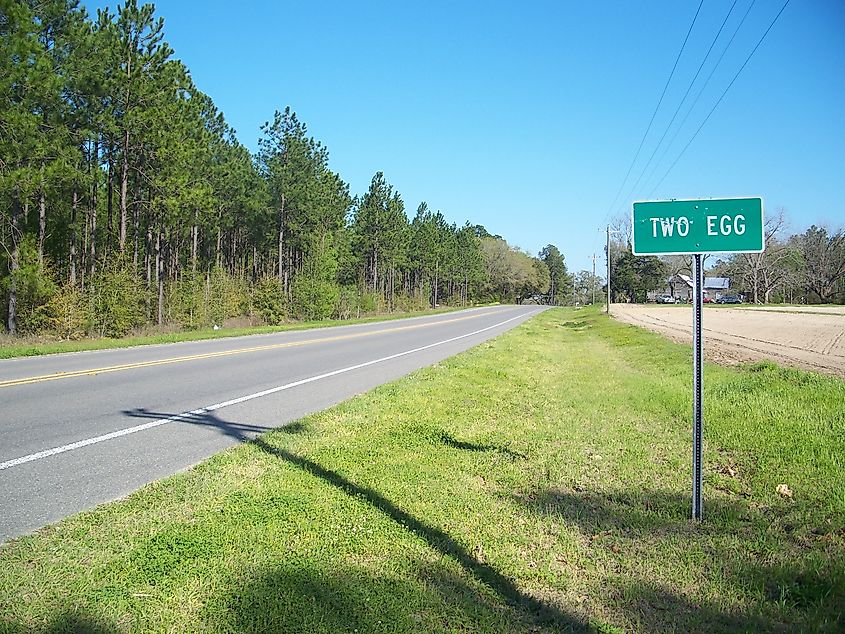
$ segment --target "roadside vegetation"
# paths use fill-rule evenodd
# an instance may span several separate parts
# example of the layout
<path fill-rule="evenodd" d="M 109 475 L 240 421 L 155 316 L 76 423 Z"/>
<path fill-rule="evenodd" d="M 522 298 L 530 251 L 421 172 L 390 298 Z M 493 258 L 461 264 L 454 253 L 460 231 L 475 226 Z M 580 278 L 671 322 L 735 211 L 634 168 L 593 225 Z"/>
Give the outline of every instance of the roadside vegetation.
<path fill-rule="evenodd" d="M 435 309 L 422 310 L 411 313 L 400 312 L 377 314 L 342 320 L 336 319 L 328 319 L 316 321 L 295 321 L 275 326 L 236 326 L 217 329 L 211 328 L 188 330 L 161 331 L 154 327 L 143 329 L 139 334 L 118 338 L 89 338 L 77 340 L 53 340 L 43 337 L 14 337 L 0 335 L 0 359 L 61 353 L 131 347 L 136 346 L 226 338 L 280 332 L 403 319 L 412 316 L 423 316 L 451 312 L 459 308 L 440 307 Z"/>
<path fill-rule="evenodd" d="M 739 368 L 705 367 L 705 495 L 703 524 L 690 522 L 690 447 L 691 353 L 689 348 L 607 318 L 596 309 L 552 309 L 500 337 L 456 357 L 218 455 L 191 470 L 0 547 L 0 631 L 409 632 L 690 632 L 843 631 L 845 596 L 845 382 L 764 362 Z M 243 421 L 228 419 L 224 409 L 201 421 L 233 436 Z"/>
<path fill-rule="evenodd" d="M 551 244 L 535 255 L 520 250 L 476 223 L 447 221 L 461 210 L 434 211 L 424 201 L 411 208 L 382 172 L 376 172 L 365 192 L 355 192 L 330 166 L 329 151 L 290 107 L 270 113 L 260 132 L 258 153 L 247 151 L 210 97 L 202 92 L 165 38 L 164 22 L 152 5 L 129 0 L 91 14 L 78 0 L 12 1 L 4 3 L 0 20 L 0 199 L 0 330 L 11 336 L 36 336 L 70 340 L 98 337 L 118 338 L 150 326 L 191 330 L 221 326 L 232 318 L 274 326 L 294 320 L 346 319 L 364 314 L 402 312 L 494 301 L 512 302 L 538 295 L 555 304 L 571 286 L 561 253 Z"/>

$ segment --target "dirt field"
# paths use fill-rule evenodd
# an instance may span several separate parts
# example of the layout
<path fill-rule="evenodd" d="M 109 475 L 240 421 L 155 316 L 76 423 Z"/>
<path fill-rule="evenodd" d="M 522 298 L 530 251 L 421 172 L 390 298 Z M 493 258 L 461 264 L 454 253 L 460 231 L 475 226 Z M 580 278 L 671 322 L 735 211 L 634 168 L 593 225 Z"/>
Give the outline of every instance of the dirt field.
<path fill-rule="evenodd" d="M 705 358 L 722 363 L 732 363 L 770 359 L 780 364 L 828 373 L 845 377 L 845 307 L 751 307 L 733 308 L 705 305 L 703 319 Z M 611 308 L 612 315 L 620 320 L 661 333 L 676 341 L 692 343 L 692 308 L 687 306 L 668 306 L 625 304 L 614 304 Z"/>

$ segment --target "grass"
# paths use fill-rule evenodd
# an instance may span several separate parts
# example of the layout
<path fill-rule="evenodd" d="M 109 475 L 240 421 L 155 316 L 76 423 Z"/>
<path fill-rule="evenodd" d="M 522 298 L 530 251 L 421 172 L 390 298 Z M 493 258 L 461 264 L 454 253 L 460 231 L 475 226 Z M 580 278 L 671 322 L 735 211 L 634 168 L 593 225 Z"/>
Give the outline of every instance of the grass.
<path fill-rule="evenodd" d="M 209 328 L 171 332 L 154 332 L 150 334 L 136 334 L 121 338 L 89 338 L 78 340 L 47 340 L 40 338 L 22 338 L 0 335 L 0 359 L 62 353 L 132 347 L 135 346 L 195 341 L 318 328 L 367 323 L 400 319 L 412 316 L 421 316 L 451 312 L 462 308 L 438 308 L 411 313 L 402 313 L 382 314 L 345 320 L 328 320 L 293 322 L 277 326 L 255 326 L 215 329 Z"/>
<path fill-rule="evenodd" d="M 763 363 L 739 368 L 705 367 L 705 522 L 690 522 L 691 349 L 607 318 L 596 309 L 554 309 L 473 350 L 221 454 L 186 472 L 146 487 L 126 499 L 71 518 L 0 548 L 0 631 L 187 632 L 721 632 L 839 632 L 845 627 L 845 381 Z M 221 433 L 237 434 L 237 423 L 222 412 L 206 415 Z M 792 498 L 777 494 L 778 484 L 788 484 Z"/>

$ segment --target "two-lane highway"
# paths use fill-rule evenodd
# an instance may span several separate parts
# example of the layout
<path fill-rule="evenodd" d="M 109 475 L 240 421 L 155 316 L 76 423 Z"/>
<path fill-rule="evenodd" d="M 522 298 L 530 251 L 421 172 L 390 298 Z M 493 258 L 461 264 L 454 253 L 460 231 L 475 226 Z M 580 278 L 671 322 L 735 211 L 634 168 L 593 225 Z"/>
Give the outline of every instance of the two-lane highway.
<path fill-rule="evenodd" d="M 124 496 L 144 484 L 192 466 L 213 453 L 467 349 L 520 324 L 542 308 L 509 306 L 484 308 L 395 321 L 194 342 L 0 361 L 0 540 L 24 534 L 73 513 Z"/>

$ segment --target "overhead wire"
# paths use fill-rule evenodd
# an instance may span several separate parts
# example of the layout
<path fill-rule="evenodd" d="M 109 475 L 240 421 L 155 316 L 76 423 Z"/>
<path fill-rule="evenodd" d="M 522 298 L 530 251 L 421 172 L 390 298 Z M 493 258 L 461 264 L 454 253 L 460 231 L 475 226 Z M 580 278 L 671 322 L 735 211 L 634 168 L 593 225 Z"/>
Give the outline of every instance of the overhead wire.
<path fill-rule="evenodd" d="M 779 18 L 791 0 L 786 0 L 781 8 L 759 40 L 716 102 L 695 132 L 661 178 L 648 195 L 650 199 L 682 157 L 701 131 L 717 108 L 721 103 L 728 92 L 760 46 Z"/>
<path fill-rule="evenodd" d="M 624 187 L 637 160 L 655 119 L 666 93 L 685 48 L 703 5 L 704 0 L 701 0 L 676 58 L 674 64 L 665 84 L 657 104 L 651 116 L 649 123 L 636 151 L 635 155 L 617 192 L 605 215 L 605 221 L 613 209 Z"/>
<path fill-rule="evenodd" d="M 663 151 L 646 178 L 645 183 L 651 181 L 658 168 L 668 154 L 684 125 L 695 108 L 707 86 L 730 48 L 738 33 L 756 2 L 756 0 L 752 0 L 725 47 L 689 107 L 681 122 L 675 130 L 668 144 L 664 147 Z"/>
<path fill-rule="evenodd" d="M 733 12 L 738 0 L 734 1 L 697 69 L 684 94 L 674 112 L 669 122 L 655 147 L 626 198 L 629 201 L 636 190 L 652 161 L 660 148 L 676 119 L 709 57 L 725 26 Z"/>

